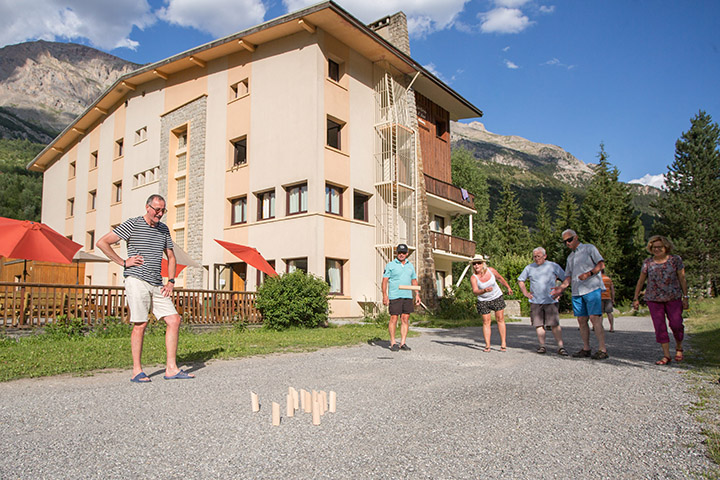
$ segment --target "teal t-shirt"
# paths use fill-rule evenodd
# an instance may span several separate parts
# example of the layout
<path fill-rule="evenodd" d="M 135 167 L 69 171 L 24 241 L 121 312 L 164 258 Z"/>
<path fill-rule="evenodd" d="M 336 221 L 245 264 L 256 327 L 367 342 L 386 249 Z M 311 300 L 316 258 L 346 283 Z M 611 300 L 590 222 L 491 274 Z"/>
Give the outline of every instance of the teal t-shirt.
<path fill-rule="evenodd" d="M 397 258 L 387 264 L 384 271 L 383 278 L 389 278 L 388 291 L 388 298 L 391 300 L 401 298 L 413 298 L 413 292 L 410 290 L 400 290 L 399 285 L 412 285 L 412 280 L 417 279 L 416 272 L 412 263 L 406 260 L 403 265 Z"/>

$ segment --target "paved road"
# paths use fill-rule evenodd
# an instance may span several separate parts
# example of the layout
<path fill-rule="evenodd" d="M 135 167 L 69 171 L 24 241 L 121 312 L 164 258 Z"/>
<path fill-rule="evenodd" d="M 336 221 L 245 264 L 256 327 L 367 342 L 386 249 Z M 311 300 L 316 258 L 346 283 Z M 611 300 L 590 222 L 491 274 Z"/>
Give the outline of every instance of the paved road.
<path fill-rule="evenodd" d="M 681 366 L 656 367 L 658 352 L 649 318 L 618 318 L 618 333 L 609 334 L 610 360 L 560 358 L 553 352 L 544 356 L 535 353 L 536 339 L 528 322 L 508 324 L 509 352 L 483 352 L 480 328 L 426 331 L 409 342 L 413 352 L 389 352 L 386 340 L 354 347 L 328 349 L 312 353 L 276 355 L 192 366 L 198 378 L 188 381 L 163 381 L 160 368 L 147 369 L 154 382 L 147 385 L 130 384 L 128 371 L 99 373 L 88 377 L 65 376 L 0 383 L 0 430 L 4 447 L 0 460 L 0 478 L 334 478 L 410 478 L 414 479 L 495 478 L 679 478 L 696 477 L 714 468 L 702 452 L 700 429 L 687 414 L 693 398 L 688 392 Z M 337 413 L 324 415 L 321 426 L 312 426 L 309 414 L 283 419 L 279 427 L 271 427 L 270 401 L 284 404 L 287 387 L 337 391 Z M 576 321 L 563 319 L 567 347 L 573 352 L 581 346 Z M 250 413 L 249 391 L 258 392 L 262 406 L 259 414 Z"/>

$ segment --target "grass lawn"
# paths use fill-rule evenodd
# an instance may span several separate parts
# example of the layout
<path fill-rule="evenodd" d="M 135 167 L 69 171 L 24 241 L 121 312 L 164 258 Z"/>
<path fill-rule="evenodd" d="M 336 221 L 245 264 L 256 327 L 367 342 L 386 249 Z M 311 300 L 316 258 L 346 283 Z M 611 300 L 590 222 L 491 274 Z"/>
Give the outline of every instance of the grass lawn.
<path fill-rule="evenodd" d="M 698 400 L 692 407 L 691 412 L 694 416 L 703 426 L 703 431 L 706 436 L 709 454 L 714 462 L 720 466 L 720 383 L 720 317 L 720 298 L 691 303 L 691 308 L 688 313 L 689 317 L 685 322 L 688 331 L 691 335 L 690 347 L 687 351 L 686 359 L 694 367 L 688 374 L 694 393 L 698 395 Z"/>
<path fill-rule="evenodd" d="M 21 378 L 49 376 L 66 373 L 86 374 L 96 370 L 111 368 L 132 368 L 128 328 L 117 329 L 111 336 L 90 334 L 60 335 L 43 334 L 15 339 L 0 336 L 0 382 Z M 291 329 L 279 332 L 258 328 L 239 330 L 232 328 L 203 333 L 193 333 L 186 330 L 181 330 L 178 352 L 178 363 L 188 363 L 219 359 L 241 358 L 247 356 L 272 353 L 313 351 L 324 347 L 355 345 L 379 338 L 387 338 L 387 326 L 367 325 L 349 325 L 312 329 Z M 146 333 L 143 352 L 143 363 L 148 366 L 165 364 L 164 329 L 157 328 Z"/>

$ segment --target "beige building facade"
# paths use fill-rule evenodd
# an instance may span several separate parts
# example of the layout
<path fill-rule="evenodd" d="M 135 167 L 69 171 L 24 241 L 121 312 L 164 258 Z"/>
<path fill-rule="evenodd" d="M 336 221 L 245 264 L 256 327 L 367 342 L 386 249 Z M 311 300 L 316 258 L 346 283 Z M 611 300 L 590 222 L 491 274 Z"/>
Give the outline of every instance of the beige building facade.
<path fill-rule="evenodd" d="M 44 172 L 42 221 L 93 251 L 97 239 L 128 218 L 143 214 L 146 197 L 158 193 L 166 197 L 168 210 L 165 220 L 177 245 L 204 266 L 186 268 L 177 279 L 178 288 L 256 290 L 264 275 L 224 250 L 214 238 L 257 248 L 280 274 L 302 268 L 330 283 L 332 317 L 358 317 L 367 305 L 379 302 L 382 271 L 397 243 L 407 243 L 420 276 L 424 300 L 432 304 L 438 291 L 452 282 L 451 262 L 468 260 L 475 252 L 474 242 L 452 236 L 451 217 L 474 214 L 473 197 L 451 184 L 449 121 L 482 116 L 482 112 L 409 58 L 405 15 L 398 14 L 366 27 L 331 1 L 299 11 L 145 67 L 121 78 L 34 159 L 29 168 Z M 122 268 L 112 263 L 86 265 L 85 284 L 121 285 Z M 118 254 L 125 255 L 125 244 L 118 244 Z"/>

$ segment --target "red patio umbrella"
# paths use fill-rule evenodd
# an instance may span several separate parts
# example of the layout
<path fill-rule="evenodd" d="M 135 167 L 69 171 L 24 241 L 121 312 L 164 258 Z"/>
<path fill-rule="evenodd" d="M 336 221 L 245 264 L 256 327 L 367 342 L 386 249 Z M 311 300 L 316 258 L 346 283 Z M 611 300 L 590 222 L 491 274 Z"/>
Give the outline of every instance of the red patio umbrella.
<path fill-rule="evenodd" d="M 43 223 L 26 220 L 17 220 L 0 217 L 0 256 L 19 259 L 71 264 L 74 254 L 83 246 L 68 239 Z"/>
<path fill-rule="evenodd" d="M 178 276 L 186 266 L 201 267 L 202 265 L 191 257 L 191 256 L 176 244 L 173 246 L 173 250 L 176 260 L 176 270 L 175 275 Z M 161 275 L 164 277 L 168 277 L 168 262 L 166 258 L 163 258 L 161 262 Z"/>
<path fill-rule="evenodd" d="M 237 257 L 259 270 L 271 276 L 277 276 L 276 272 L 273 268 L 255 248 L 223 241 L 215 239 L 215 241 Z"/>

